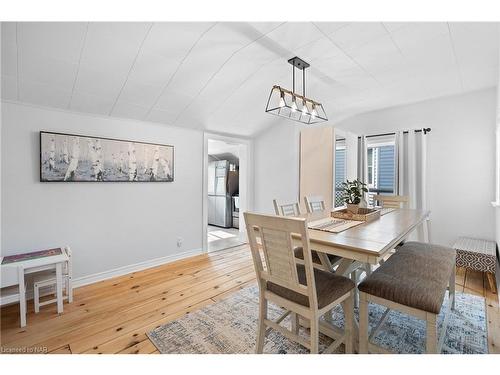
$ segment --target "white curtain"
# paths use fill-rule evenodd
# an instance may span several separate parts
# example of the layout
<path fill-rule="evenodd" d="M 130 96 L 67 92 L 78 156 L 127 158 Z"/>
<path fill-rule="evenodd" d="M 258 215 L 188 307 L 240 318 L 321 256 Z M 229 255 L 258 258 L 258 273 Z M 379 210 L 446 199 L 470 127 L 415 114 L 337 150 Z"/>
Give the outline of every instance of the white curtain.
<path fill-rule="evenodd" d="M 409 197 L 409 208 L 426 210 L 428 206 L 427 203 L 427 135 L 424 131 L 415 131 L 411 130 L 407 132 L 400 131 L 396 133 L 396 173 L 397 177 L 396 182 L 396 195 L 405 195 Z M 429 240 L 428 223 L 426 223 L 410 236 L 410 239 L 424 241 Z"/>
<path fill-rule="evenodd" d="M 363 135 L 358 138 L 358 159 L 357 157 L 358 165 L 358 174 L 357 179 L 363 182 L 367 182 L 368 178 L 368 168 L 367 143 L 366 136 Z M 364 193 L 364 201 L 362 205 L 366 206 L 369 201 L 368 195 Z"/>

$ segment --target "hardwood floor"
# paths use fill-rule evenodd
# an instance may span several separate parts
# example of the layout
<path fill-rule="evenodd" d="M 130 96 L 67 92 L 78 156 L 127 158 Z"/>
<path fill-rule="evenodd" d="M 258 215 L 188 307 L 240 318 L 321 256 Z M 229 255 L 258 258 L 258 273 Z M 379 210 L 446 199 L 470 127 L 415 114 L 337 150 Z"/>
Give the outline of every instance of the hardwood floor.
<path fill-rule="evenodd" d="M 254 274 L 253 265 L 248 247 L 244 245 L 235 248 L 198 256 L 75 289 L 73 304 L 64 304 L 64 314 L 57 315 L 55 305 L 43 307 L 39 314 L 34 314 L 32 303 L 28 304 L 27 327 L 19 328 L 18 304 L 1 308 L 1 344 L 3 353 L 9 348 L 35 348 L 52 353 L 159 353 L 147 337 L 145 333 L 158 326 L 220 299 L 240 288 L 254 282 Z M 500 353 L 500 313 L 497 296 L 489 291 L 487 282 L 482 274 L 457 270 L 457 291 L 481 295 L 487 299 L 489 353 Z"/>

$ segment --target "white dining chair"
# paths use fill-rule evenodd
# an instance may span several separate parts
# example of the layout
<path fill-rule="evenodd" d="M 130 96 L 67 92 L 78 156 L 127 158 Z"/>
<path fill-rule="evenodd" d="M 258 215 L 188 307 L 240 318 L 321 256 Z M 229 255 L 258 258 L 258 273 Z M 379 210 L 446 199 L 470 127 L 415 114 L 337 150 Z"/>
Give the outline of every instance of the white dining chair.
<path fill-rule="evenodd" d="M 335 340 L 322 353 L 333 353 L 341 343 L 345 343 L 345 353 L 353 353 L 353 299 L 355 284 L 348 278 L 313 268 L 309 238 L 306 219 L 262 215 L 244 212 L 245 222 L 259 288 L 259 316 L 256 349 L 256 353 L 262 353 L 266 337 L 272 328 L 289 339 L 306 347 L 313 353 L 319 353 L 319 333 L 321 325 L 326 325 Z M 326 321 L 319 319 L 338 305 L 342 305 L 345 317 L 344 331 L 338 332 Z M 304 264 L 297 264 L 292 239 L 293 235 L 299 235 L 304 254 Z M 268 301 L 284 308 L 284 312 L 277 320 L 271 320 L 268 314 Z M 310 327 L 308 340 L 299 334 L 298 315 L 308 321 Z M 296 321 L 291 330 L 280 324 L 291 313 Z"/>
<path fill-rule="evenodd" d="M 409 197 L 407 196 L 393 195 L 374 195 L 373 198 L 374 201 L 378 201 L 382 208 L 407 208 L 407 207 L 409 203 Z"/>
<path fill-rule="evenodd" d="M 273 198 L 273 204 L 275 211 L 276 215 L 281 216 L 297 216 L 301 215 L 300 207 L 299 202 L 288 203 L 284 204 L 279 204 L 277 200 Z"/>
<path fill-rule="evenodd" d="M 312 213 L 322 211 L 324 211 L 326 208 L 325 202 L 322 196 L 305 196 L 304 198 L 306 209 L 308 213 Z"/>
<path fill-rule="evenodd" d="M 20 306 L 20 327 L 26 327 L 26 313 L 27 309 L 26 298 L 26 280 L 24 274 L 24 269 L 22 266 L 14 265 L 4 265 L 1 269 L 1 282 L 0 305 L 3 305 L 18 301 Z"/>

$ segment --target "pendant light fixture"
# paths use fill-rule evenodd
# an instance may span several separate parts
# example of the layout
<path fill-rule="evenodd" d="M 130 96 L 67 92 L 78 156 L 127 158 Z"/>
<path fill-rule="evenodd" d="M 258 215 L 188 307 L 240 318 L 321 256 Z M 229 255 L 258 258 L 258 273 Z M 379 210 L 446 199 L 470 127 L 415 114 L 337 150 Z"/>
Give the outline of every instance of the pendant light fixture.
<path fill-rule="evenodd" d="M 321 122 L 328 121 L 327 116 L 321 103 L 305 97 L 305 70 L 311 65 L 298 57 L 287 60 L 292 66 L 292 91 L 285 89 L 278 85 L 274 85 L 271 90 L 265 111 L 269 113 L 296 121 L 308 124 L 312 124 Z M 303 92 L 301 96 L 295 92 L 295 69 L 302 70 L 302 86 Z"/>

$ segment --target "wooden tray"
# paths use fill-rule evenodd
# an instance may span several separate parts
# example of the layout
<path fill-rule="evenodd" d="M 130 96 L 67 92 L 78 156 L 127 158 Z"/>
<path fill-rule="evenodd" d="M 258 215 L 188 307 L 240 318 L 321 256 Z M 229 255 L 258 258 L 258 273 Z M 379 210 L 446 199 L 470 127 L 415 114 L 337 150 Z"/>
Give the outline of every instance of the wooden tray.
<path fill-rule="evenodd" d="M 359 208 L 358 213 L 354 214 L 349 212 L 345 209 L 333 211 L 331 212 L 331 216 L 335 218 L 343 219 L 347 220 L 364 221 L 369 222 L 380 218 L 380 210 L 375 209 L 363 208 Z"/>

